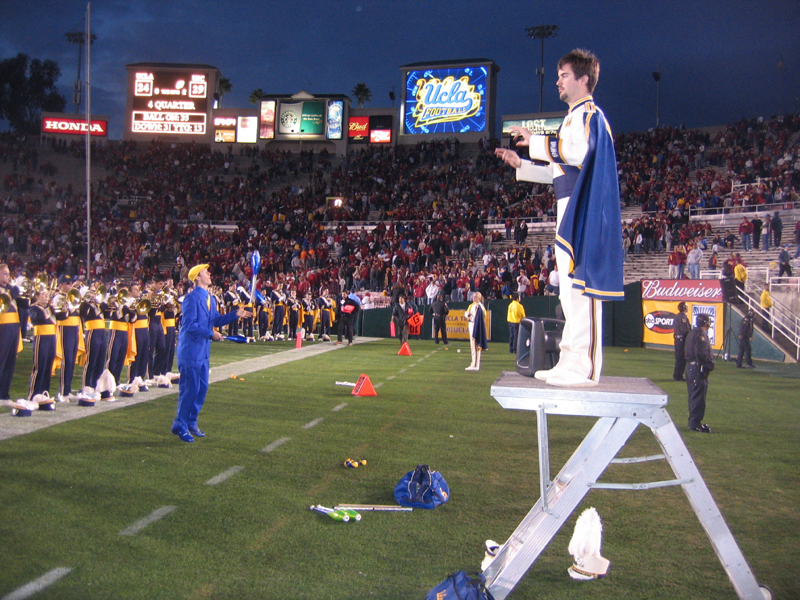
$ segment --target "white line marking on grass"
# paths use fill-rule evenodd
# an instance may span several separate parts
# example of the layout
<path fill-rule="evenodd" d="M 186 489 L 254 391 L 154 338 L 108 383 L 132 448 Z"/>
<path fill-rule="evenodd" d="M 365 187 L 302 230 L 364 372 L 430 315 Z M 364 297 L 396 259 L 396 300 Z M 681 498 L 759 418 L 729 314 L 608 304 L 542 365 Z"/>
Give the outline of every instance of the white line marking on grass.
<path fill-rule="evenodd" d="M 426 355 L 425 354 L 425 358 L 428 358 L 432 356 L 433 354 L 434 353 L 430 353 Z"/>
<path fill-rule="evenodd" d="M 216 485 L 225 481 L 237 473 L 243 470 L 244 466 L 234 466 L 205 482 L 206 485 Z"/>
<path fill-rule="evenodd" d="M 401 374 L 406 372 L 408 370 L 406 369 L 402 369 L 398 371 L 398 374 Z"/>
<path fill-rule="evenodd" d="M 348 405 L 347 403 L 343 403 L 337 406 L 332 409 L 332 412 L 337 412 L 344 408 Z"/>
<path fill-rule="evenodd" d="M 373 386 L 375 390 L 381 387 L 383 383 L 384 382 L 379 382 Z"/>
<path fill-rule="evenodd" d="M 289 442 L 292 438 L 285 437 L 277 440 L 273 442 L 261 450 L 260 452 L 269 453 L 276 449 L 285 443 Z"/>
<path fill-rule="evenodd" d="M 323 418 L 317 418 L 308 423 L 304 425 L 303 424 L 303 429 L 309 429 L 317 425 L 323 421 Z"/>
<path fill-rule="evenodd" d="M 164 506 L 156 510 L 146 517 L 134 523 L 119 533 L 119 535 L 130 536 L 134 535 L 149 525 L 159 520 L 174 511 L 178 507 L 174 506 Z"/>
<path fill-rule="evenodd" d="M 391 375 L 393 376 L 389 376 L 385 379 L 387 379 L 387 381 L 392 380 L 396 378 L 396 375 Z"/>
<path fill-rule="evenodd" d="M 28 583 L 7 595 L 2 598 L 2 600 L 24 600 L 43 590 L 59 580 L 71 572 L 72 568 L 68 567 L 59 567 L 48 572 L 39 578 L 32 582 Z"/>
<path fill-rule="evenodd" d="M 418 358 L 417 363 L 420 363 L 424 361 L 425 359 L 424 357 L 419 359 Z"/>
<path fill-rule="evenodd" d="M 409 368 L 412 368 L 417 366 L 417 364 L 415 363 L 413 363 L 409 365 Z"/>

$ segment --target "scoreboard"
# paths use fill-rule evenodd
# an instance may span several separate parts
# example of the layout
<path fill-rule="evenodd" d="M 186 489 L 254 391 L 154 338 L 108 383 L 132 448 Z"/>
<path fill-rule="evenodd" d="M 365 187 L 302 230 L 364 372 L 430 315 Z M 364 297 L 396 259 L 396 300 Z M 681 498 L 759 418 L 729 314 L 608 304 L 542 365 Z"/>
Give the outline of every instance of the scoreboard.
<path fill-rule="evenodd" d="M 129 85 L 126 136 L 129 132 L 135 139 L 145 135 L 149 138 L 160 135 L 202 137 L 214 135 L 210 120 L 211 101 L 216 85 L 216 68 L 203 65 L 173 65 L 140 63 L 128 66 Z"/>

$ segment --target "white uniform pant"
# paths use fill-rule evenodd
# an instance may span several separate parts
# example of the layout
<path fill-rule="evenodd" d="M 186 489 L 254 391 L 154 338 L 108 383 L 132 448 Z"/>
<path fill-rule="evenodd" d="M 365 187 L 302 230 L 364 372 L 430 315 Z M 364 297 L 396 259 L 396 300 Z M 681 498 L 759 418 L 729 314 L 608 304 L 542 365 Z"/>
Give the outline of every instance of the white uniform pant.
<path fill-rule="evenodd" d="M 468 327 L 470 338 L 471 362 L 470 367 L 475 369 L 479 369 L 480 367 L 481 352 L 482 350 L 478 345 L 473 337 L 472 338 L 473 323 L 470 322 Z"/>
<path fill-rule="evenodd" d="M 565 370 L 595 381 L 599 381 L 602 365 L 602 302 L 584 295 L 580 289 L 573 288 L 573 279 L 567 275 L 570 271 L 570 256 L 556 245 L 555 255 L 560 277 L 559 297 L 565 320 L 565 324 L 560 345 L 560 360 L 555 368 L 560 371 Z M 569 198 L 558 200 L 557 217 L 559 225 Z"/>

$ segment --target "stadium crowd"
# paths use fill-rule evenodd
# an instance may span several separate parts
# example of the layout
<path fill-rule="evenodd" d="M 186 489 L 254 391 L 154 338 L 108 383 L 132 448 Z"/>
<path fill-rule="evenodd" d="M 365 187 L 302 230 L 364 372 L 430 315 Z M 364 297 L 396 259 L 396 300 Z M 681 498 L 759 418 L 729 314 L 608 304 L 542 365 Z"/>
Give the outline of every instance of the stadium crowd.
<path fill-rule="evenodd" d="M 476 155 L 463 157 L 458 140 L 439 140 L 410 146 L 366 147 L 337 160 L 325 153 L 277 151 L 244 147 L 235 158 L 230 147 L 225 151 L 203 145 L 153 142 L 142 148 L 131 142 L 93 146 L 92 162 L 106 173 L 97 183 L 92 198 L 92 263 L 89 275 L 111 280 L 123 277 L 142 281 L 161 271 L 179 282 L 190 265 L 208 261 L 220 283 L 249 280 L 248 253 L 258 249 L 263 258 L 261 275 L 265 283 L 285 282 L 291 287 L 310 280 L 318 287 L 388 291 L 399 281 L 410 292 L 433 279 L 454 300 L 467 298 L 469 292 L 480 291 L 489 299 L 523 288 L 523 295 L 545 293 L 553 268 L 548 247 L 527 247 L 527 222 L 554 218 L 554 200 L 550 187 L 520 183 L 491 154 L 496 141 L 482 143 Z M 620 229 L 632 253 L 667 252 L 692 244 L 729 248 L 729 240 L 714 240 L 709 224 L 689 220 L 689 210 L 709 213 L 778 202 L 795 203 L 800 182 L 799 116 L 738 121 L 716 135 L 670 127 L 616 136 L 622 202 L 642 208 L 642 215 Z M 11 166 L 0 205 L 0 256 L 16 273 L 26 255 L 28 271 L 85 276 L 85 199 L 71 187 L 48 182 L 53 166 L 39 164 L 37 141 L 4 134 L 0 138 L 0 159 Z M 81 142 L 44 141 L 58 152 L 79 158 L 84 152 Z M 325 203 L 331 196 L 348 199 L 340 209 Z M 378 224 L 372 229 L 352 226 L 371 219 Z M 489 224 L 503 224 L 503 230 L 485 228 Z"/>

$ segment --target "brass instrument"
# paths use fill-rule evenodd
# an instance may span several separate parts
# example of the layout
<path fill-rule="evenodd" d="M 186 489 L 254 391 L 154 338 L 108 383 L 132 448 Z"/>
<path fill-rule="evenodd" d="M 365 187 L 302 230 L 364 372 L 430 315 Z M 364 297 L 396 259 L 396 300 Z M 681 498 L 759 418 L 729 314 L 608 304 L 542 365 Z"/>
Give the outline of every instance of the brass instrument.
<path fill-rule="evenodd" d="M 100 304 L 106 301 L 107 297 L 107 289 L 105 285 L 101 283 L 97 288 L 95 292 L 90 291 L 90 295 L 88 301 L 95 304 Z"/>
<path fill-rule="evenodd" d="M 113 310 L 117 310 L 127 303 L 129 296 L 128 289 L 121 289 L 114 295 L 110 295 L 107 300 L 109 307 Z"/>
<path fill-rule="evenodd" d="M 8 312 L 11 309 L 12 299 L 10 295 L 6 293 L 0 293 L 0 314 Z"/>
<path fill-rule="evenodd" d="M 152 301 L 154 306 L 159 310 L 174 310 L 176 307 L 176 298 L 169 290 L 162 290 L 155 295 Z"/>
<path fill-rule="evenodd" d="M 65 295 L 59 295 L 54 297 L 51 301 L 51 308 L 56 312 L 72 312 L 76 310 L 80 307 L 81 299 L 79 290 L 73 288 Z"/>
<path fill-rule="evenodd" d="M 152 301 L 146 298 L 142 298 L 137 302 L 134 305 L 135 312 L 140 316 L 146 316 L 150 311 L 152 307 Z"/>

